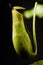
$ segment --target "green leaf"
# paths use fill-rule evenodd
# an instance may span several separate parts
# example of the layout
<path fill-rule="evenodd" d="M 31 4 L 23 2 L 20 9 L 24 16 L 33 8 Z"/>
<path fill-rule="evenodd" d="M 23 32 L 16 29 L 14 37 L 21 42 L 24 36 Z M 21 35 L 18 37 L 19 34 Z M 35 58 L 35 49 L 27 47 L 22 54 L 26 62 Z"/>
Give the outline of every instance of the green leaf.
<path fill-rule="evenodd" d="M 36 16 L 40 17 L 38 18 L 43 18 L 43 5 L 39 4 L 37 4 L 36 12 Z M 24 15 L 25 18 L 31 18 L 32 17 L 34 12 L 34 8 L 32 8 L 32 9 L 24 11 L 23 15 Z"/>
<path fill-rule="evenodd" d="M 38 60 L 40 61 L 37 61 L 32 64 L 29 65 L 43 65 L 43 60 Z"/>
<path fill-rule="evenodd" d="M 31 18 L 33 15 L 33 9 L 29 10 L 24 11 L 24 17 L 29 18 Z"/>
<path fill-rule="evenodd" d="M 41 18 L 43 17 L 43 5 L 38 4 L 36 10 L 36 15 Z"/>

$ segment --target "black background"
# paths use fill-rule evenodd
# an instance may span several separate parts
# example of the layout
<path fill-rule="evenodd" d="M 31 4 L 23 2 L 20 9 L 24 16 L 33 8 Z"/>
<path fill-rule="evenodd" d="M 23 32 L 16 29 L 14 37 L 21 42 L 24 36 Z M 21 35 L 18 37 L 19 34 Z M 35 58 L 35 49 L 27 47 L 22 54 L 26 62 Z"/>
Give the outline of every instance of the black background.
<path fill-rule="evenodd" d="M 10 1 L 12 0 L 8 0 L 4 1 L 6 0 L 2 1 L 2 0 L 0 2 L 0 42 L 1 40 L 0 47 L 1 48 L 0 51 L 1 51 L 0 54 L 1 54 L 0 57 L 1 61 L 0 62 L 3 64 L 7 64 L 5 63 L 9 64 L 14 65 L 12 64 L 17 65 L 29 65 L 29 64 L 34 62 L 35 61 L 42 59 L 43 59 L 43 18 L 41 19 L 37 17 L 36 18 L 36 27 L 37 41 L 38 49 L 38 53 L 35 59 L 32 60 L 24 59 L 18 56 L 15 51 L 13 47 L 12 38 L 12 19 L 11 8 L 9 7 L 9 3 L 11 3 L 12 7 L 16 5 L 19 5 L 25 7 L 27 9 L 32 9 L 30 8 L 34 7 L 35 1 L 36 1 L 41 4 L 43 4 L 43 1 L 41 0 L 14 0 Z M 25 24 L 27 27 L 28 28 L 27 33 L 28 31 L 29 30 L 32 35 L 32 30 L 31 32 L 32 28 L 31 30 L 32 26 L 32 18 L 30 19 L 26 20 L 28 19 L 25 20 Z M 29 22 L 28 23 L 28 21 L 29 21 Z"/>

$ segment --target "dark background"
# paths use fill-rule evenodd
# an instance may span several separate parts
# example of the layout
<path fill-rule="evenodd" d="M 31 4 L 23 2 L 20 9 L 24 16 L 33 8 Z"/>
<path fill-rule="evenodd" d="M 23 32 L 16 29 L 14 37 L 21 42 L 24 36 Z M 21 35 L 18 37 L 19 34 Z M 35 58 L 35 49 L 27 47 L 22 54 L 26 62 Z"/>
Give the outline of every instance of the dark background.
<path fill-rule="evenodd" d="M 37 34 L 37 45 L 38 45 L 38 53 L 35 59 L 32 60 L 29 60 L 29 59 L 24 59 L 18 56 L 15 51 L 13 47 L 13 43 L 12 43 L 12 14 L 11 14 L 11 8 L 9 7 L 9 3 L 11 3 L 12 7 L 16 5 L 19 5 L 25 7 L 26 9 L 31 9 L 32 7 L 34 7 L 35 1 L 37 1 L 38 3 L 43 4 L 43 1 L 42 0 L 7 0 L 5 1 L 5 0 L 4 1 L 2 0 L 0 1 L 0 41 L 1 41 L 0 46 L 1 49 L 0 50 L 1 52 L 0 53 L 1 55 L 0 56 L 1 61 L 0 61 L 2 64 L 6 64 L 7 63 L 7 64 L 11 64 L 12 65 L 14 64 L 14 65 L 29 65 L 30 63 L 33 63 L 34 61 L 37 61 L 37 60 L 43 59 L 43 18 L 41 19 L 37 17 L 36 17 L 36 34 Z M 32 18 L 31 18 L 27 20 L 27 19 L 25 19 L 25 24 L 27 28 L 26 29 L 28 33 L 28 30 L 30 31 L 31 34 L 32 34 Z M 27 29 L 28 28 L 28 30 Z M 29 22 L 28 22 L 29 21 Z"/>

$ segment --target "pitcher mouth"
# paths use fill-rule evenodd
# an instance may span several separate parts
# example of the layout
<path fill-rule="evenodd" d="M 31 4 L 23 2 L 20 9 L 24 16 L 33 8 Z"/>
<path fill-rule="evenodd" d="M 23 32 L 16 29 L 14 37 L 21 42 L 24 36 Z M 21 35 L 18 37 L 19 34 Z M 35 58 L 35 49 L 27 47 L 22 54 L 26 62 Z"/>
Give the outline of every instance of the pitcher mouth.
<path fill-rule="evenodd" d="M 19 6 L 14 6 L 13 8 L 9 2 L 9 7 L 17 10 L 18 9 L 24 9 L 22 10 L 26 9 L 26 8 Z"/>
<path fill-rule="evenodd" d="M 22 10 L 26 9 L 26 8 L 19 6 L 15 6 L 12 8 L 17 9 L 24 9 Z"/>

